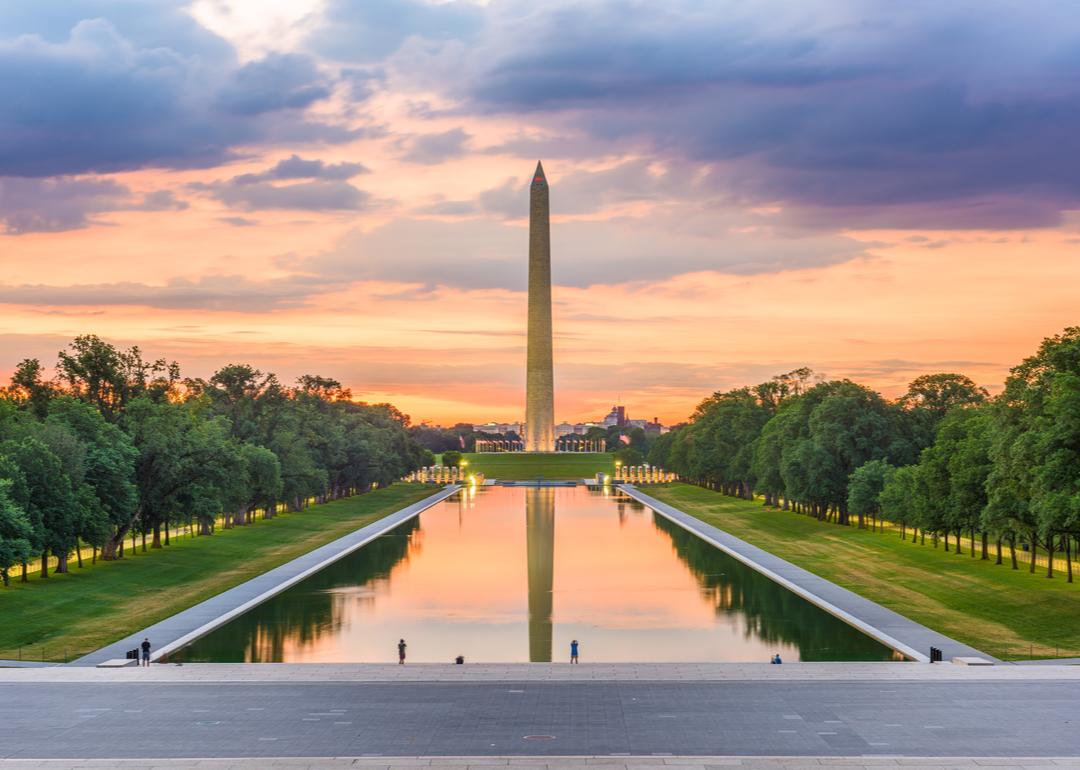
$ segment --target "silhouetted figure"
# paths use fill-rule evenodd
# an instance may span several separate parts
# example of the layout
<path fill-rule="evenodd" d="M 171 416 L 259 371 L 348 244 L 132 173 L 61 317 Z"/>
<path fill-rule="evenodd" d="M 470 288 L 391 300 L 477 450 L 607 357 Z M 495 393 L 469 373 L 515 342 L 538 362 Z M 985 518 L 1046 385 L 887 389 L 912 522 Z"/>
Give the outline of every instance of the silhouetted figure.
<path fill-rule="evenodd" d="M 140 666 L 149 666 L 150 664 L 151 644 L 148 638 L 144 638 L 144 639 L 140 646 L 141 648 L 141 657 Z"/>
<path fill-rule="evenodd" d="M 579 644 L 576 639 L 572 641 L 570 647 L 570 661 L 573 665 L 579 663 L 578 654 L 579 656 Z"/>
<path fill-rule="evenodd" d="M 400 639 L 398 644 L 399 664 L 404 664 L 406 657 L 406 650 L 407 646 L 404 639 Z"/>

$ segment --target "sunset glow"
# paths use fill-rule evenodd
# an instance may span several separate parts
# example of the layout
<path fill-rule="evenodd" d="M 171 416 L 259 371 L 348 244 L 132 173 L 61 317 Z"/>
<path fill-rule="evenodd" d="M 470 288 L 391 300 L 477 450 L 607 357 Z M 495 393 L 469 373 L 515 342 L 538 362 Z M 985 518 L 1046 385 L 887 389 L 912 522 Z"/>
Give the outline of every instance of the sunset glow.
<path fill-rule="evenodd" d="M 224 364 L 244 360 L 289 381 L 306 372 L 336 377 L 364 401 L 391 401 L 417 421 L 520 420 L 524 406 L 526 222 L 531 171 L 542 156 L 551 191 L 557 420 L 597 419 L 619 398 L 634 417 L 678 422 L 706 395 L 806 365 L 829 377 L 850 377 L 894 397 L 919 373 L 958 370 L 996 392 L 1008 370 L 1044 338 L 1077 321 L 1078 252 L 1077 199 L 1066 146 L 1076 135 L 1073 83 L 1043 81 L 1039 73 L 1080 30 L 1063 4 L 1061 24 L 1040 44 L 1001 32 L 1025 23 L 1002 8 L 971 24 L 947 61 L 892 60 L 886 52 L 911 41 L 900 10 L 865 41 L 835 9 L 808 26 L 802 4 L 767 3 L 704 19 L 677 2 L 651 27 L 615 24 L 613 42 L 645 46 L 654 64 L 586 56 L 591 31 L 615 23 L 608 2 L 534 11 L 519 3 L 410 3 L 408 13 L 383 15 L 358 3 L 177 2 L 122 14 L 105 2 L 50 13 L 0 11 L 0 69 L 9 117 L 0 116 L 0 377 L 29 356 L 51 365 L 73 335 L 89 333 L 181 362 L 185 376 L 206 376 Z M 963 57 L 990 37 L 1011 52 L 1010 77 L 994 80 L 989 57 Z M 898 102 L 928 104 L 924 126 L 883 110 L 877 94 L 887 87 Z M 1040 130 L 1013 144 L 1008 121 L 1022 122 L 1026 103 L 1046 112 Z M 85 93 L 49 114 L 33 99 L 32 87 Z M 930 39 L 964 12 L 942 8 L 920 22 Z M 578 30 L 556 38 L 559 14 L 578 14 Z M 36 86 L 18 74 L 45 61 L 52 66 Z M 775 52 L 766 61 L 737 55 L 750 42 Z M 705 70 L 691 67 L 698 46 L 717 55 Z M 848 77 L 845 101 L 830 89 L 830 77 Z M 590 77 L 565 83 L 562 67 L 578 67 Z M 803 136 L 784 131 L 770 115 L 800 124 Z"/>

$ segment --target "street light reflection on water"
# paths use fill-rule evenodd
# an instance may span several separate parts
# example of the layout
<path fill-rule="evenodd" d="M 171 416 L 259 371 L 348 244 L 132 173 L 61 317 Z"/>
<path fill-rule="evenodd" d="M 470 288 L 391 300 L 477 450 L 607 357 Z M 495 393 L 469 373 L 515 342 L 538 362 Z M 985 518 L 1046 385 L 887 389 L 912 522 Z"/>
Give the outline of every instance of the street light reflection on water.
<path fill-rule="evenodd" d="M 653 661 L 767 661 L 777 652 L 785 660 L 891 660 L 897 654 L 609 487 L 483 487 L 469 484 L 458 494 L 169 657 L 172 661 L 396 662 L 396 640 L 407 639 L 409 661 L 450 663 L 460 654 L 469 662 L 568 661 L 570 640 L 579 639 L 582 662 Z"/>

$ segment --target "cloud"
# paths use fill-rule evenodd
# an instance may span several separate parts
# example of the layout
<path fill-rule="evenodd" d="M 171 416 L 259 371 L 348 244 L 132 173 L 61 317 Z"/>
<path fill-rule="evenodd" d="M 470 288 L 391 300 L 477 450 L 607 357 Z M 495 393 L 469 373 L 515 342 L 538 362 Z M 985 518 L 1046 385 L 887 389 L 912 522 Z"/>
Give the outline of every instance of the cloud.
<path fill-rule="evenodd" d="M 257 115 L 282 109 L 303 109 L 330 95 L 330 88 L 327 80 L 319 71 L 313 59 L 307 55 L 273 53 L 260 60 L 246 64 L 234 73 L 230 82 L 216 95 L 216 104 L 228 112 L 243 115 Z"/>
<path fill-rule="evenodd" d="M 141 201 L 129 207 L 129 210 L 140 211 L 181 211 L 189 208 L 189 203 L 176 197 L 175 193 L 170 190 L 157 190 L 144 195 Z"/>
<path fill-rule="evenodd" d="M 312 179 L 337 180 L 346 180 L 359 174 L 370 173 L 362 163 L 344 162 L 329 164 L 317 159 L 304 159 L 294 154 L 265 171 L 257 174 L 250 174 L 234 177 L 234 181 L 251 182 L 277 180 Z"/>
<path fill-rule="evenodd" d="M 456 128 L 440 133 L 428 134 L 415 137 L 408 144 L 408 148 L 402 156 L 402 160 L 425 165 L 437 165 L 447 160 L 460 157 L 465 153 L 467 144 L 471 137 L 462 128 Z"/>
<path fill-rule="evenodd" d="M 315 180 L 280 186 L 264 183 L 226 183 L 213 189 L 213 196 L 228 206 L 248 211 L 276 209 L 286 209 L 312 211 L 360 210 L 366 207 L 370 199 L 368 194 L 345 182 Z"/>
<path fill-rule="evenodd" d="M 458 100 L 448 112 L 516 116 L 550 136 L 563 136 L 618 152 L 713 165 L 731 196 L 803 209 L 822 227 L 1038 227 L 1059 223 L 1061 211 L 1080 206 L 1080 154 L 1073 151 L 1080 128 L 1080 22 L 1072 3 L 1056 0 L 1040 3 L 1037 14 L 1018 4 L 965 2 L 928 5 L 767 0 L 755 3 L 672 0 L 660 9 L 645 0 L 606 0 L 536 4 L 513 0 L 485 7 L 485 24 L 470 44 L 403 48 L 393 59 L 396 71 L 422 88 L 440 90 Z"/>
<path fill-rule="evenodd" d="M 259 224 L 258 220 L 240 216 L 228 216 L 226 217 L 220 217 L 219 220 L 234 227 L 247 227 L 256 226 Z"/>
<path fill-rule="evenodd" d="M 828 234 L 806 234 L 796 237 L 766 230 L 751 232 L 728 231 L 721 212 L 704 208 L 685 207 L 648 218 L 617 217 L 603 220 L 575 220 L 559 222 L 552 230 L 552 271 L 555 284 L 580 287 L 634 281 L 653 281 L 688 272 L 711 271 L 738 274 L 754 274 L 829 265 L 866 255 L 866 244 L 843 236 Z M 526 227 L 478 218 L 453 221 L 402 217 L 373 231 L 349 233 L 334 250 L 303 260 L 294 266 L 304 272 L 344 280 L 380 280 L 473 288 L 525 289 L 528 235 Z"/>
<path fill-rule="evenodd" d="M 194 279 L 176 278 L 162 285 L 127 282 L 59 286 L 38 284 L 0 285 L 0 304 L 35 306 L 141 306 L 168 309 L 194 309 L 229 312 L 236 311 L 257 312 L 303 305 L 312 293 L 326 288 L 326 281 L 316 277 L 296 276 L 256 282 L 242 276 L 212 275 Z"/>
<path fill-rule="evenodd" d="M 262 172 L 238 175 L 223 181 L 191 184 L 191 189 L 207 193 L 228 206 L 248 211 L 274 209 L 285 209 L 315 211 L 362 210 L 370 204 L 370 195 L 343 180 L 368 171 L 362 164 L 346 162 L 328 164 L 320 160 L 306 160 L 294 154 Z M 283 180 L 291 183 L 276 184 Z"/>
<path fill-rule="evenodd" d="M 148 167 L 184 168 L 216 165 L 231 157 L 235 147 L 288 137 L 337 142 L 356 133 L 305 118 L 305 109 L 330 94 L 331 83 L 308 55 L 274 54 L 239 67 L 212 36 L 197 37 L 189 26 L 181 48 L 168 47 L 168 35 L 148 35 L 149 16 L 145 9 L 139 13 L 138 37 L 163 43 L 151 46 L 125 36 L 110 20 L 95 18 L 76 21 L 65 38 L 28 33 L 0 40 L 0 168 L 0 176 L 49 176 L 127 170 Z M 173 18 L 175 6 L 164 2 L 160 7 L 162 23 Z M 117 2 L 112 11 L 128 6 Z"/>
<path fill-rule="evenodd" d="M 172 191 L 164 190 L 153 191 L 139 198 L 126 186 L 109 179 L 70 177 L 48 179 L 0 177 L 0 222 L 6 235 L 18 235 L 35 232 L 58 232 L 83 228 L 95 223 L 97 215 L 114 211 L 146 211 L 183 210 L 189 206 L 186 202 L 176 198 Z"/>
<path fill-rule="evenodd" d="M 471 39 L 483 24 L 484 10 L 470 2 L 433 3 L 422 0 L 329 0 L 323 13 L 322 22 L 307 40 L 309 50 L 339 61 L 368 62 L 384 59 L 410 38 L 444 41 L 459 41 Z"/>

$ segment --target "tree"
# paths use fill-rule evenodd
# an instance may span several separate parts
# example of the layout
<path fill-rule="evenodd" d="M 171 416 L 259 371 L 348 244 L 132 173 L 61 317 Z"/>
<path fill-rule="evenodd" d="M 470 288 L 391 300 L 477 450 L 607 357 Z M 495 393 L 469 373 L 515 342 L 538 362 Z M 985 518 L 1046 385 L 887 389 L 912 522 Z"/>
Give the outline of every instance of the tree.
<path fill-rule="evenodd" d="M 46 445 L 36 438 L 28 436 L 18 441 L 9 440 L 0 445 L 0 453 L 8 456 L 19 469 L 19 483 L 11 485 L 15 503 L 25 512 L 31 524 L 36 530 L 35 545 L 41 556 L 41 578 L 48 578 L 47 559 L 50 552 L 63 561 L 76 543 L 79 519 L 78 502 L 69 477 L 65 474 L 62 462 Z"/>
<path fill-rule="evenodd" d="M 54 391 L 52 385 L 43 379 L 43 367 L 38 359 L 24 359 L 17 366 L 11 378 L 11 384 L 7 391 L 7 395 L 39 417 L 43 417 L 46 412 L 48 403 Z"/>
<path fill-rule="evenodd" d="M 915 518 L 917 512 L 914 505 L 918 472 L 917 466 L 910 465 L 886 470 L 882 490 L 879 499 L 882 514 L 891 521 L 901 525 L 901 538 L 906 537 L 906 528 Z"/>
<path fill-rule="evenodd" d="M 629 445 L 615 451 L 613 456 L 615 461 L 620 463 L 624 466 L 638 466 L 644 464 L 644 457 L 641 452 Z"/>
<path fill-rule="evenodd" d="M 915 442 L 919 448 L 927 446 L 933 441 L 938 425 L 950 410 L 986 403 L 989 396 L 986 390 L 964 375 L 953 373 L 939 373 L 919 376 L 910 383 L 907 392 L 896 402 L 912 419 Z"/>
<path fill-rule="evenodd" d="M 12 499 L 10 493 L 13 482 L 9 479 L 0 479 L 0 577 L 5 588 L 10 584 L 9 571 L 13 565 L 27 561 L 34 553 L 32 526 L 26 514 Z"/>
<path fill-rule="evenodd" d="M 454 450 L 450 450 L 442 453 L 442 466 L 454 468 L 459 467 L 463 457 L 461 452 Z"/>
<path fill-rule="evenodd" d="M 98 548 L 103 547 L 114 530 L 130 519 L 138 505 L 138 493 L 133 480 L 138 453 L 127 434 L 116 425 L 106 421 L 94 407 L 67 396 L 53 398 L 49 403 L 45 425 L 62 430 L 79 441 L 80 471 L 76 488 L 81 515 L 78 530 L 79 539 Z"/>
<path fill-rule="evenodd" d="M 1026 533 L 1031 542 L 1030 572 L 1035 569 L 1035 552 L 1041 538 L 1050 556 L 1047 577 L 1053 574 L 1053 555 L 1060 537 L 1062 546 L 1069 552 L 1080 528 L 1080 402 L 1080 327 L 1069 327 L 1063 333 L 1044 340 L 1036 353 L 1011 370 L 1004 392 L 995 405 L 991 457 L 993 464 L 987 483 L 989 498 L 987 513 L 988 524 L 1010 529 L 1014 543 L 1016 531 Z"/>
<path fill-rule="evenodd" d="M 866 516 L 876 519 L 880 516 L 881 508 L 880 498 L 886 479 L 892 467 L 884 459 L 875 459 L 867 462 L 860 466 L 851 474 L 848 487 L 848 509 L 858 517 L 858 528 L 864 528 Z"/>

